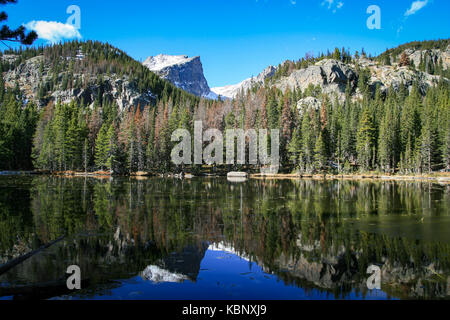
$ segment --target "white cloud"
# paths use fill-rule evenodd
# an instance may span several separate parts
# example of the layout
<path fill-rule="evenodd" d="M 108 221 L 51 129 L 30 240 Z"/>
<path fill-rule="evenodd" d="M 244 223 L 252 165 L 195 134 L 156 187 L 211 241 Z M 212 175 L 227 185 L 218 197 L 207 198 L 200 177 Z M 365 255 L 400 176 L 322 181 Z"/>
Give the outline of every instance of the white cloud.
<path fill-rule="evenodd" d="M 32 21 L 24 25 L 27 29 L 35 31 L 40 39 L 46 40 L 51 43 L 55 43 L 59 42 L 64 39 L 82 38 L 80 33 L 73 25 L 69 24 L 65 24 L 60 22 L 50 21 Z"/>
<path fill-rule="evenodd" d="M 338 9 L 341 9 L 344 5 L 345 4 L 341 1 L 333 0 L 325 0 L 322 2 L 322 6 L 326 6 L 328 8 L 326 9 L 332 10 L 333 13 L 336 13 Z"/>
<path fill-rule="evenodd" d="M 420 0 L 416 1 L 413 1 L 410 8 L 406 11 L 402 20 L 401 24 L 397 30 L 397 35 L 398 35 L 403 31 L 404 27 L 403 28 L 404 23 L 408 20 L 409 16 L 413 15 L 419 11 L 423 8 L 429 3 L 432 3 L 432 1 L 428 0 Z"/>
<path fill-rule="evenodd" d="M 411 4 L 411 8 L 409 9 L 405 12 L 405 16 L 409 16 L 414 14 L 423 8 L 428 4 L 429 0 L 417 0 L 419 1 L 415 1 Z"/>

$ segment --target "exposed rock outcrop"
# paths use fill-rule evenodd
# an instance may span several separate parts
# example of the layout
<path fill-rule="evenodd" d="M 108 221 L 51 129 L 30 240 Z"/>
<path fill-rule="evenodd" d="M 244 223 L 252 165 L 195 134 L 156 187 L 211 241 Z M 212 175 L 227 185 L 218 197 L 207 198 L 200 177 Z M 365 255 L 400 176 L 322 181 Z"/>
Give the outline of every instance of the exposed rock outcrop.
<path fill-rule="evenodd" d="M 306 109 L 306 111 L 312 109 L 316 110 L 316 111 L 320 109 L 322 104 L 320 100 L 314 97 L 307 97 L 298 101 L 297 106 L 299 112 L 301 116 Z"/>
<path fill-rule="evenodd" d="M 345 93 L 346 87 L 348 82 L 353 87 L 357 85 L 358 76 L 351 66 L 336 60 L 331 59 L 327 59 L 321 61 L 314 65 L 307 68 L 294 71 L 290 76 L 280 79 L 276 84 L 277 87 L 283 91 L 288 88 L 293 89 L 300 89 L 304 91 L 311 85 L 320 87 L 324 93 L 336 93 L 341 96 Z"/>
<path fill-rule="evenodd" d="M 403 83 L 404 87 L 410 91 L 415 82 L 416 82 L 421 92 L 425 93 L 427 89 L 435 84 L 439 81 L 439 76 L 432 75 L 406 67 L 392 66 L 380 65 L 377 63 L 367 59 L 361 59 L 357 61 L 361 68 L 367 68 L 371 73 L 371 77 L 369 81 L 369 85 L 374 91 L 378 84 L 384 93 L 390 86 L 397 91 Z"/>
<path fill-rule="evenodd" d="M 383 93 L 390 87 L 397 91 L 402 84 L 406 89 L 411 90 L 416 82 L 420 90 L 423 94 L 430 87 L 438 83 L 440 77 L 405 67 L 380 65 L 379 63 L 365 58 L 357 59 L 355 64 L 346 64 L 333 59 L 326 59 L 304 69 L 296 70 L 291 74 L 276 81 L 275 85 L 283 91 L 288 88 L 305 90 L 312 85 L 320 87 L 323 93 L 330 95 L 336 94 L 339 100 L 343 101 L 348 84 L 351 86 L 350 91 L 357 94 L 353 98 L 362 98 L 358 93 L 357 87 L 359 76 L 358 70 L 367 69 L 370 73 L 370 78 L 368 84 L 374 93 L 377 85 Z M 299 101 L 301 105 L 305 101 Z M 311 104 L 314 101 L 306 101 Z"/>
<path fill-rule="evenodd" d="M 79 80 L 83 85 L 77 88 L 64 88 L 64 78 L 65 72 L 61 71 L 57 76 L 57 86 L 43 98 L 41 90 L 49 81 L 54 81 L 51 66 L 46 63 L 44 56 L 36 56 L 25 61 L 15 68 L 5 73 L 3 76 L 7 87 L 13 88 L 18 84 L 20 88 L 24 93 L 26 99 L 35 101 L 39 107 L 43 107 L 50 101 L 65 103 L 69 103 L 73 100 L 81 100 L 92 107 L 94 102 L 98 96 L 100 91 L 104 94 L 104 97 L 108 97 L 115 101 L 121 111 L 126 110 L 132 107 L 145 106 L 155 102 L 156 96 L 151 92 L 140 93 L 137 84 L 129 79 L 127 75 L 120 76 L 116 74 L 106 75 L 102 75 L 102 80 L 99 84 L 97 74 L 73 74 L 73 78 Z M 11 55 L 1 57 L 11 63 L 17 60 L 17 56 Z"/>
<path fill-rule="evenodd" d="M 408 57 L 414 64 L 417 68 L 419 66 L 421 61 L 422 61 L 426 64 L 431 62 L 437 65 L 441 60 L 444 70 L 450 69 L 450 44 L 445 51 L 437 50 L 439 49 L 425 50 L 418 50 L 408 49 L 404 51 Z M 429 59 L 428 61 L 425 59 Z"/>

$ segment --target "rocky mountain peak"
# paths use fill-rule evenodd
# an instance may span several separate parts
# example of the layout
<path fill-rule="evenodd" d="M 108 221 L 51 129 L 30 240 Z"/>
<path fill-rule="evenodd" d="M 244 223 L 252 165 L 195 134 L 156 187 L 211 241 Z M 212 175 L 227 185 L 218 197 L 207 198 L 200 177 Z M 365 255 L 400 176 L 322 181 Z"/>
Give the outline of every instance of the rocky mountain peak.
<path fill-rule="evenodd" d="M 163 78 L 171 82 L 178 87 L 192 94 L 202 97 L 214 98 L 204 75 L 202 63 L 199 56 L 189 58 L 187 55 L 170 55 L 160 54 L 156 56 L 149 56 L 143 63 L 143 65 Z"/>
<path fill-rule="evenodd" d="M 142 63 L 152 71 L 160 71 L 168 67 L 189 63 L 193 60 L 197 59 L 200 60 L 200 57 L 196 57 L 190 58 L 185 55 L 172 55 L 160 54 L 156 56 L 150 56 Z"/>

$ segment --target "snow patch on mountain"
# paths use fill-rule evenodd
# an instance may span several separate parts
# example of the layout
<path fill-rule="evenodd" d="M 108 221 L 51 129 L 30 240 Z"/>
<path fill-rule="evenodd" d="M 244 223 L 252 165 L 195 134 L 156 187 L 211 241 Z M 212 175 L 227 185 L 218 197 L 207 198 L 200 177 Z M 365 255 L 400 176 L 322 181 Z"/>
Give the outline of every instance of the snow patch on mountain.
<path fill-rule="evenodd" d="M 184 64 L 188 63 L 194 59 L 195 58 L 189 58 L 188 56 L 184 55 L 172 55 L 158 54 L 160 55 L 148 57 L 143 63 L 143 65 L 150 69 L 151 71 L 156 72 L 163 70 L 165 68 L 170 67 L 175 65 Z"/>

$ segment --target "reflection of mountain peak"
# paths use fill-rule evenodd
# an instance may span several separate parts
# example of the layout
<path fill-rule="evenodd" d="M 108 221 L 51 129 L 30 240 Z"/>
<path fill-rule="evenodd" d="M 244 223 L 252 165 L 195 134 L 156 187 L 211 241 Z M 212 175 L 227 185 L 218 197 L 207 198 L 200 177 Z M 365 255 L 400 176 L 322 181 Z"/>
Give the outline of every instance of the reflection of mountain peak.
<path fill-rule="evenodd" d="M 174 252 L 161 259 L 154 265 L 149 266 L 140 274 L 146 279 L 157 283 L 164 282 L 182 282 L 186 280 L 190 280 L 195 282 L 200 271 L 200 265 L 208 248 L 206 244 L 203 244 L 199 246 L 187 246 L 180 252 Z"/>
<path fill-rule="evenodd" d="M 222 242 L 215 243 L 211 244 L 208 248 L 209 251 L 219 251 L 229 253 L 237 256 L 244 260 L 249 261 L 250 261 L 250 257 L 244 253 L 241 253 L 236 250 L 233 246 L 222 241 Z"/>
<path fill-rule="evenodd" d="M 166 282 L 180 283 L 186 281 L 184 280 L 188 280 L 188 277 L 184 275 L 176 273 L 171 272 L 154 265 L 151 265 L 146 268 L 141 274 L 141 276 L 147 280 L 157 283 Z"/>

